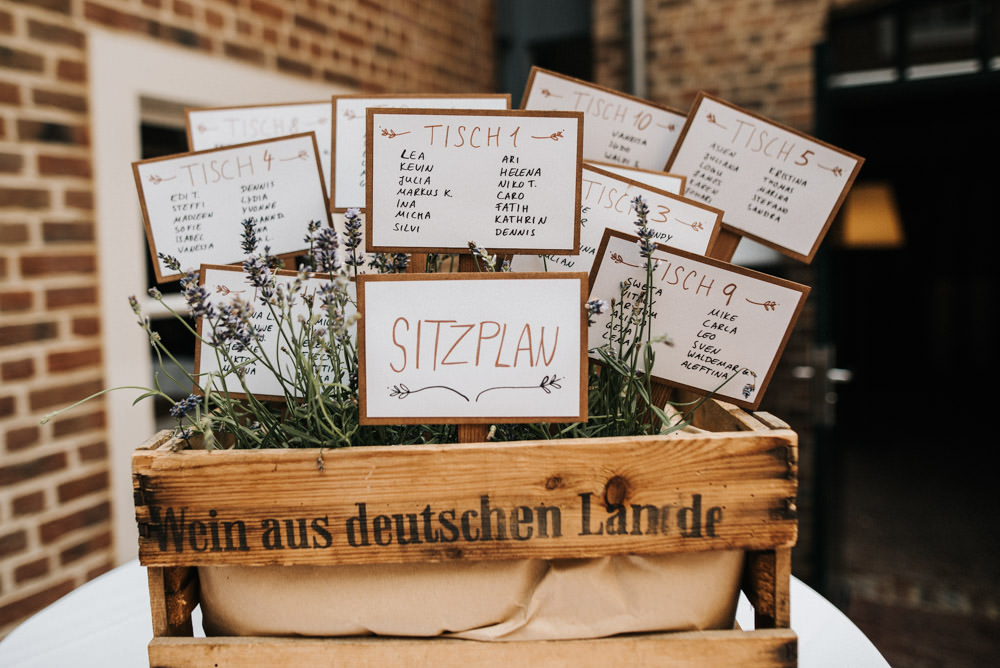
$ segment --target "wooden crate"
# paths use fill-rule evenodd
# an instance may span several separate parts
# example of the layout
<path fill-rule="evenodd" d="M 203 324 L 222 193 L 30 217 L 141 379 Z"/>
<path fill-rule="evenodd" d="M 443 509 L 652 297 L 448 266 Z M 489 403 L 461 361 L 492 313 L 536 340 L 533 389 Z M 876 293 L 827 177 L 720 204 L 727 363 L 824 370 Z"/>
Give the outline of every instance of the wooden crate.
<path fill-rule="evenodd" d="M 258 666 L 515 665 L 796 666 L 797 638 L 789 628 L 790 549 L 796 540 L 797 436 L 784 423 L 765 413 L 750 414 L 715 399 L 700 407 L 694 428 L 665 437 L 639 437 L 488 444 L 350 448 L 338 450 L 176 451 L 167 431 L 156 436 L 133 453 L 133 472 L 140 561 L 148 570 L 154 637 L 149 646 L 150 666 Z M 742 586 L 755 610 L 756 630 L 644 633 L 589 640 L 494 642 L 447 639 L 372 638 L 191 637 L 191 612 L 199 601 L 197 565 L 360 564 L 494 559 L 596 557 L 614 554 L 658 554 L 722 549 L 747 551 Z M 360 502 L 379 512 L 419 512 L 428 504 L 435 509 L 481 509 L 485 497 L 492 508 L 529 508 L 517 516 L 525 523 L 515 540 L 513 522 L 504 538 L 404 545 L 350 544 L 345 536 L 347 519 L 357 514 Z M 700 527 L 688 522 L 664 532 L 613 534 L 598 531 L 616 505 L 651 504 L 701 511 Z M 307 527 L 320 517 L 320 529 L 305 549 L 265 549 L 262 522 L 303 518 Z M 536 522 L 554 507 L 560 509 L 561 535 Z"/>

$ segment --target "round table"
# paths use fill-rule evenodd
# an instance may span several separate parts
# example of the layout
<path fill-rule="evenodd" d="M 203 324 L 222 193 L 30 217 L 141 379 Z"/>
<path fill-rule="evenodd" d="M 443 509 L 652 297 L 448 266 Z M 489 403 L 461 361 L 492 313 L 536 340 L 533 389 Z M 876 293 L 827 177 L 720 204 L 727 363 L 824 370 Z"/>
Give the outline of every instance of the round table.
<path fill-rule="evenodd" d="M 137 561 L 131 561 L 83 585 L 30 618 L 12 631 L 0 644 L 0 666 L 7 668 L 50 668 L 58 666 L 105 668 L 148 666 L 147 648 L 152 632 L 146 571 Z M 794 576 L 791 580 L 791 626 L 798 636 L 799 666 L 803 668 L 824 667 L 885 668 L 889 665 L 863 633 L 834 606 Z M 753 628 L 753 612 L 747 600 L 741 595 L 736 619 L 742 628 Z M 202 636 L 200 610 L 196 609 L 192 615 L 196 636 Z"/>

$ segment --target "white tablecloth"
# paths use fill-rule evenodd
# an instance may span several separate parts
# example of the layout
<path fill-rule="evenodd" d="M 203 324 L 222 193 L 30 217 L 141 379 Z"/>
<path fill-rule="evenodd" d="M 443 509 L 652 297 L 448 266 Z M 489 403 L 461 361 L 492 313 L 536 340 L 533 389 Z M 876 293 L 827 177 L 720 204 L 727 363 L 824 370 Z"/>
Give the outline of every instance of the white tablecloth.
<path fill-rule="evenodd" d="M 80 587 L 43 610 L 12 631 L 0 644 L 0 665 L 4 668 L 57 668 L 63 666 L 78 668 L 134 668 L 148 665 L 147 645 L 152 636 L 146 571 L 135 560 L 117 568 Z M 887 668 L 888 664 L 873 645 L 855 625 L 835 607 L 794 576 L 791 581 L 791 626 L 798 636 L 799 666 L 803 668 L 831 667 Z M 741 597 L 737 619 L 742 628 L 753 628 L 753 612 L 746 599 Z M 193 613 L 195 635 L 203 636 L 199 609 Z"/>

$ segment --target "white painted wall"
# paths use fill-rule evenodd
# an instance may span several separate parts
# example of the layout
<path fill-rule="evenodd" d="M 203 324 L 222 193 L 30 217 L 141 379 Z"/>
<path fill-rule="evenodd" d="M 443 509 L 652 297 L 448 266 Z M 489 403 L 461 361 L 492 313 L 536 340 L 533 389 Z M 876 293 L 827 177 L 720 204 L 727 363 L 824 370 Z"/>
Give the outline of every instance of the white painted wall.
<path fill-rule="evenodd" d="M 133 294 L 151 304 L 146 294 L 145 259 L 148 252 L 130 163 L 140 158 L 140 100 L 146 97 L 186 106 L 222 106 L 323 100 L 350 90 L 253 68 L 194 51 L 93 28 L 88 34 L 92 142 L 94 147 L 95 195 L 105 381 L 108 387 L 151 384 L 149 346 L 126 301 Z M 137 534 L 133 507 L 130 458 L 134 449 L 154 433 L 153 407 L 150 401 L 131 406 L 138 392 L 125 390 L 109 394 L 107 409 L 115 559 L 118 564 L 136 557 Z"/>

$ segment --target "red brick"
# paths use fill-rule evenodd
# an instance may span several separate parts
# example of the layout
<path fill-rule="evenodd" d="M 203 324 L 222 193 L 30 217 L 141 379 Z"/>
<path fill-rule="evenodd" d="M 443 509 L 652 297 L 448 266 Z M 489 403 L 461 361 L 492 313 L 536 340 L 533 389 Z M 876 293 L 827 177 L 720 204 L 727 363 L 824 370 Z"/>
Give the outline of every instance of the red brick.
<path fill-rule="evenodd" d="M 9 416 L 14 414 L 16 410 L 16 402 L 14 396 L 5 396 L 0 398 L 0 418 Z"/>
<path fill-rule="evenodd" d="M 87 381 L 73 384 L 53 386 L 33 391 L 29 395 L 29 402 L 32 411 L 71 404 L 103 389 L 99 381 Z"/>
<path fill-rule="evenodd" d="M 27 255 L 21 257 L 20 264 L 22 274 L 27 277 L 33 277 L 45 275 L 54 275 L 71 273 L 92 274 L 96 271 L 96 260 L 94 254 L 79 254 L 75 255 Z"/>
<path fill-rule="evenodd" d="M 190 3 L 179 0 L 175 0 L 173 7 L 176 15 L 180 17 L 191 18 L 194 16 L 194 8 Z"/>
<path fill-rule="evenodd" d="M 16 174 L 20 172 L 23 166 L 23 159 L 20 154 L 6 153 L 0 153 L 0 173 Z"/>
<path fill-rule="evenodd" d="M 93 366 L 99 365 L 102 357 L 100 348 L 98 346 L 70 351 L 53 352 L 49 354 L 47 358 L 48 372 L 55 373 L 78 369 L 82 367 Z"/>
<path fill-rule="evenodd" d="M 61 419 L 53 422 L 53 436 L 57 437 L 61 437 L 75 433 L 103 428 L 106 424 L 106 419 L 104 411 L 99 411 L 85 415 Z"/>
<path fill-rule="evenodd" d="M 238 44 L 226 42 L 223 46 L 225 55 L 241 60 L 257 64 L 262 65 L 266 62 L 266 57 L 263 51 L 255 48 Z"/>
<path fill-rule="evenodd" d="M 6 626 L 27 617 L 57 600 L 70 592 L 76 587 L 73 579 L 67 579 L 36 593 L 17 599 L 0 607 L 0 627 Z"/>
<path fill-rule="evenodd" d="M 57 91 L 53 91 L 38 89 L 33 90 L 33 100 L 36 105 L 46 107 L 51 107 L 71 112 L 84 113 L 88 111 L 88 105 L 87 98 L 83 96 L 64 93 Z"/>
<path fill-rule="evenodd" d="M 149 27 L 151 22 L 140 17 L 120 12 L 95 2 L 86 2 L 84 6 L 84 14 L 87 19 L 109 27 L 123 29 L 136 32 L 149 33 Z"/>
<path fill-rule="evenodd" d="M 37 209 L 42 208 L 47 208 L 50 204 L 50 199 L 49 192 L 41 189 L 23 188 L 10 188 L 0 187 L 0 207 Z"/>
<path fill-rule="evenodd" d="M 58 78 L 63 81 L 78 83 L 87 82 L 87 69 L 85 63 L 79 61 L 75 61 L 60 59 L 57 63 L 56 73 Z"/>
<path fill-rule="evenodd" d="M 205 10 L 205 20 L 209 27 L 215 29 L 222 28 L 225 23 L 223 15 L 213 10 Z"/>
<path fill-rule="evenodd" d="M 37 160 L 38 170 L 41 176 L 71 176 L 85 178 L 90 178 L 92 174 L 90 159 L 86 158 L 77 158 L 60 156 L 40 155 Z"/>
<path fill-rule="evenodd" d="M 16 291 L 14 292 L 8 292 L 0 293 L 0 312 L 26 311 L 32 307 L 33 299 L 33 294 L 29 291 Z"/>
<path fill-rule="evenodd" d="M 66 27 L 35 20 L 28 20 L 28 33 L 30 37 L 38 40 L 52 44 L 60 44 L 81 49 L 85 46 L 85 38 L 84 33 Z"/>
<path fill-rule="evenodd" d="M 286 73 L 299 75 L 307 77 L 311 77 L 313 73 L 313 67 L 306 63 L 279 56 L 277 59 L 277 66 L 279 70 Z"/>
<path fill-rule="evenodd" d="M 111 543 L 111 535 L 110 531 L 105 531 L 91 538 L 65 549 L 60 552 L 60 561 L 61 565 L 66 565 L 96 552 L 103 551 L 110 547 Z"/>
<path fill-rule="evenodd" d="M 107 491 L 109 478 L 107 469 L 83 477 L 60 484 L 57 488 L 58 498 L 62 504 L 93 493 Z"/>
<path fill-rule="evenodd" d="M 16 84 L 5 82 L 0 82 L 0 103 L 15 105 L 21 105 L 20 87 Z"/>
<path fill-rule="evenodd" d="M 279 21 L 283 19 L 284 13 L 279 5 L 259 0 L 251 0 L 250 5 L 250 10 L 255 13 L 268 18 L 274 21 Z"/>
<path fill-rule="evenodd" d="M 13 16 L 8 12 L 0 12 L 0 32 L 7 34 L 11 34 L 13 31 Z"/>
<path fill-rule="evenodd" d="M 107 444 L 102 441 L 78 447 L 78 453 L 81 461 L 88 462 L 98 460 L 102 460 L 107 458 Z"/>
<path fill-rule="evenodd" d="M 41 524 L 39 528 L 39 536 L 44 544 L 49 544 L 74 531 L 100 524 L 110 519 L 110 502 L 105 501 L 91 507 L 71 513 L 60 518 Z"/>
<path fill-rule="evenodd" d="M 6 68 L 34 72 L 42 72 L 44 69 L 44 58 L 42 55 L 8 47 L 0 46 L 0 68 Z"/>
<path fill-rule="evenodd" d="M 65 203 L 68 207 L 87 210 L 93 210 L 94 206 L 92 191 L 88 190 L 82 191 L 77 191 L 67 190 L 65 194 Z"/>
<path fill-rule="evenodd" d="M 28 480 L 64 469 L 67 463 L 67 457 L 65 452 L 59 452 L 15 464 L 10 464 L 0 468 L 0 486 L 21 482 Z"/>
<path fill-rule="evenodd" d="M 8 452 L 13 452 L 25 449 L 39 443 L 40 429 L 35 425 L 25 427 L 9 429 L 6 433 L 6 448 Z"/>
<path fill-rule="evenodd" d="M 43 240 L 47 243 L 66 242 L 90 242 L 94 240 L 95 236 L 93 223 L 86 221 L 81 222 L 44 222 L 42 228 L 42 234 Z"/>
<path fill-rule="evenodd" d="M 83 287 L 67 288 L 56 288 L 47 290 L 45 294 L 46 308 L 51 309 L 71 307 L 83 305 L 97 304 L 97 291 L 95 286 L 84 286 Z"/>
<path fill-rule="evenodd" d="M 79 336 L 97 336 L 100 332 L 100 320 L 95 317 L 81 317 L 75 318 L 72 322 L 72 333 Z"/>
<path fill-rule="evenodd" d="M 10 245 L 23 243 L 29 240 L 29 230 L 27 225 L 22 223 L 0 223 L 0 244 Z"/>
<path fill-rule="evenodd" d="M 27 533 L 23 529 L 0 536 L 0 559 L 15 553 L 22 551 L 27 547 Z"/>
<path fill-rule="evenodd" d="M 327 26 L 322 23 L 305 16 L 298 14 L 294 16 L 294 27 L 306 30 L 322 35 L 327 34 Z"/>
<path fill-rule="evenodd" d="M 40 322 L 21 325 L 0 326 L 0 347 L 23 344 L 54 338 L 58 335 L 57 325 L 53 322 Z"/>
<path fill-rule="evenodd" d="M 72 0 L 17 0 L 38 9 L 47 10 L 63 14 L 70 14 L 72 5 Z"/>
<path fill-rule="evenodd" d="M 68 145 L 77 145 L 84 146 L 89 145 L 89 133 L 85 126 L 68 125 L 51 121 L 24 119 L 19 119 L 17 123 L 17 131 L 20 142 L 37 142 Z"/>
<path fill-rule="evenodd" d="M 14 581 L 18 584 L 47 575 L 49 572 L 49 564 L 47 556 L 18 566 L 14 571 Z"/>
<path fill-rule="evenodd" d="M 12 504 L 12 508 L 15 516 L 31 515 L 42 511 L 46 508 L 44 491 L 37 491 L 31 493 L 22 495 L 13 499 Z"/>
<path fill-rule="evenodd" d="M 0 378 L 4 381 L 22 380 L 30 378 L 34 376 L 35 370 L 34 360 L 30 358 L 9 361 L 0 365 Z"/>

